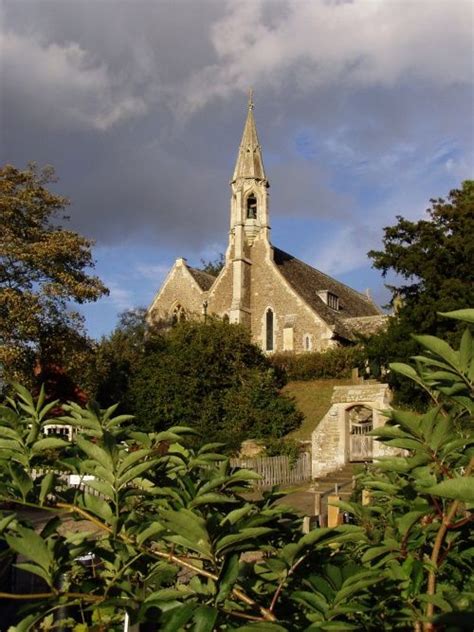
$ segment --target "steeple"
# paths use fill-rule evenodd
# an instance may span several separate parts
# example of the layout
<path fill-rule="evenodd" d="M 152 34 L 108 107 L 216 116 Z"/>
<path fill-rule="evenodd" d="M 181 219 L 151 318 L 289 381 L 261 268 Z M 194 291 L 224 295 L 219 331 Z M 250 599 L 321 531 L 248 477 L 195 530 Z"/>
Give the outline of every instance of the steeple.
<path fill-rule="evenodd" d="M 252 90 L 249 90 L 248 111 L 237 159 L 231 183 L 235 182 L 238 178 L 249 179 L 266 182 L 266 178 L 263 163 L 262 155 L 257 133 L 253 111 L 254 107 Z"/>

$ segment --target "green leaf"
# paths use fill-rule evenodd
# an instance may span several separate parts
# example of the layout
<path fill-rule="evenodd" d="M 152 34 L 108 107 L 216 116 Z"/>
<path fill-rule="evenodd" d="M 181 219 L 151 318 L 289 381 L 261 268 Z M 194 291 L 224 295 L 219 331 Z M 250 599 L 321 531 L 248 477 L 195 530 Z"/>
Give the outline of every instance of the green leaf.
<path fill-rule="evenodd" d="M 225 536 L 216 543 L 216 553 L 220 553 L 226 549 L 235 545 L 252 540 L 262 535 L 270 533 L 273 529 L 268 527 L 250 527 L 243 529 L 238 533 Z"/>
<path fill-rule="evenodd" d="M 48 472 L 44 477 L 41 482 L 39 498 L 41 506 L 43 505 L 47 496 L 51 490 L 53 486 L 55 480 L 55 476 L 54 472 Z"/>
<path fill-rule="evenodd" d="M 238 577 L 239 573 L 239 554 L 235 553 L 225 560 L 219 579 L 219 591 L 216 599 L 216 603 L 223 601 L 227 597 Z"/>
<path fill-rule="evenodd" d="M 428 493 L 433 495 L 462 501 L 472 503 L 474 502 L 474 477 L 460 477 L 447 480 L 444 480 L 433 486 L 423 489 L 423 493 Z"/>
<path fill-rule="evenodd" d="M 459 369 L 459 364 L 458 355 L 451 347 L 448 343 L 441 339 L 430 335 L 415 335 L 414 338 L 417 342 L 437 356 L 441 358 L 456 369 Z"/>
<path fill-rule="evenodd" d="M 217 618 L 218 612 L 216 608 L 205 606 L 201 606 L 196 609 L 193 619 L 194 623 L 193 632 L 212 632 Z"/>
<path fill-rule="evenodd" d="M 69 442 L 59 438 L 55 437 L 49 437 L 36 441 L 32 447 L 32 452 L 37 453 L 49 449 L 55 449 L 65 447 L 69 445 Z"/>
<path fill-rule="evenodd" d="M 39 565 L 26 562 L 22 563 L 18 563 L 13 565 L 18 569 L 37 575 L 41 578 L 46 582 L 48 586 L 52 586 L 52 578 L 50 573 Z"/>
<path fill-rule="evenodd" d="M 233 525 L 241 519 L 250 513 L 254 510 L 254 506 L 249 503 L 230 512 L 221 520 L 221 526 L 227 522 Z"/>
<path fill-rule="evenodd" d="M 109 470 L 113 470 L 113 463 L 111 458 L 109 454 L 103 449 L 97 445 L 78 435 L 76 438 L 76 442 L 79 448 L 91 459 L 104 466 Z"/>
<path fill-rule="evenodd" d="M 164 623 L 160 628 L 161 632 L 179 632 L 183 627 L 191 618 L 193 614 L 193 609 L 187 605 L 181 605 L 168 611 L 163 615 Z"/>
<path fill-rule="evenodd" d="M 18 525 L 17 530 L 17 536 L 7 534 L 5 538 L 10 548 L 21 555 L 31 560 L 46 571 L 48 571 L 52 563 L 52 554 L 48 549 L 45 542 L 35 531 Z"/>
<path fill-rule="evenodd" d="M 395 372 L 405 376 L 419 383 L 421 381 L 420 377 L 416 371 L 413 367 L 404 363 L 394 362 L 389 364 L 390 369 Z"/>
<path fill-rule="evenodd" d="M 411 511 L 405 514 L 399 518 L 397 520 L 398 527 L 401 535 L 404 536 L 411 527 L 425 515 L 431 512 L 430 506 L 426 506 L 426 511 Z"/>
<path fill-rule="evenodd" d="M 233 503 L 237 502 L 237 500 L 227 495 L 215 492 L 203 493 L 205 494 L 200 495 L 193 499 L 189 506 L 192 508 L 204 504 L 212 504 Z"/>
<path fill-rule="evenodd" d="M 165 529 L 162 524 L 158 522 L 154 522 L 141 532 L 137 536 L 137 541 L 141 546 L 146 540 L 155 535 L 162 533 Z"/>
<path fill-rule="evenodd" d="M 438 312 L 441 316 L 445 317 L 460 320 L 469 323 L 474 324 L 474 309 L 470 308 L 462 309 L 447 312 Z"/>
<path fill-rule="evenodd" d="M 106 523 L 110 523 L 113 517 L 113 513 L 111 508 L 109 504 L 103 499 L 97 496 L 85 492 L 83 498 L 84 505 L 87 510 L 96 516 L 100 518 Z"/>

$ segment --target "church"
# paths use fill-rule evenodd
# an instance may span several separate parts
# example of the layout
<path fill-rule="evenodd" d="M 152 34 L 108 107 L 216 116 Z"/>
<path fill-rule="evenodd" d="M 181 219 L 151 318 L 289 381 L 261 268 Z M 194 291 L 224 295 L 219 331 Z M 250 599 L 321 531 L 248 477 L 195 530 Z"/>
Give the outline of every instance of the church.
<path fill-rule="evenodd" d="M 231 183 L 230 229 L 224 267 L 216 277 L 190 266 L 184 258 L 178 258 L 170 271 L 148 310 L 147 319 L 150 324 L 159 321 L 167 322 L 216 316 L 232 323 L 240 323 L 250 329 L 252 341 L 268 353 L 285 351 L 298 353 L 326 350 L 334 346 L 352 344 L 359 333 L 370 334 L 383 327 L 386 318 L 368 295 L 362 294 L 272 245 L 270 239 L 269 184 L 266 175 L 255 123 L 253 102 L 250 98 L 243 134 Z"/>

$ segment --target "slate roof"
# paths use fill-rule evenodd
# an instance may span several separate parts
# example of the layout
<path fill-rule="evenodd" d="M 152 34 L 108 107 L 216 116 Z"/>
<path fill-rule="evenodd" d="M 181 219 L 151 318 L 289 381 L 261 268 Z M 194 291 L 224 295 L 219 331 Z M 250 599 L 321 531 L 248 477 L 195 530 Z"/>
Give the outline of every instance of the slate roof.
<path fill-rule="evenodd" d="M 189 271 L 201 289 L 201 290 L 206 291 L 210 289 L 216 278 L 212 275 L 201 270 L 187 266 L 186 266 Z"/>
<path fill-rule="evenodd" d="M 346 339 L 350 340 L 354 338 L 355 327 L 348 323 L 346 319 L 352 319 L 364 317 L 377 317 L 377 321 L 380 321 L 381 312 L 371 299 L 281 250 L 273 246 L 274 262 L 281 273 L 293 289 L 327 324 L 331 326 L 336 334 Z M 339 310 L 337 311 L 329 307 L 317 293 L 322 291 L 328 291 L 335 295 L 339 298 Z"/>

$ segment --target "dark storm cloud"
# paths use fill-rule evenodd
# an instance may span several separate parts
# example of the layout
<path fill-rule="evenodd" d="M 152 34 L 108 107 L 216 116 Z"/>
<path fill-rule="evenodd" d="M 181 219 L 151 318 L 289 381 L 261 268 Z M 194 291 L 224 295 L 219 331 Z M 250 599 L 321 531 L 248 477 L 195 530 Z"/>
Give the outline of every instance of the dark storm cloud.
<path fill-rule="evenodd" d="M 71 214 L 74 227 L 104 243 L 145 242 L 197 252 L 224 238 L 228 224 L 228 186 L 245 115 L 245 90 L 252 84 L 256 91 L 256 118 L 271 187 L 273 222 L 284 214 L 335 219 L 344 225 L 327 249 L 334 252 L 350 237 L 353 249 L 342 248 L 337 265 L 356 265 L 368 243 L 356 237 L 365 225 L 378 227 L 396 212 L 416 213 L 431 194 L 443 194 L 444 179 L 459 180 L 470 172 L 472 154 L 470 121 L 472 68 L 470 58 L 470 3 L 391 2 L 387 3 L 192 1 L 44 1 L 4 2 L 1 81 L 3 137 L 2 158 L 23 166 L 30 159 L 57 166 L 61 190 L 73 199 Z M 369 242 L 379 233 L 371 227 Z"/>

